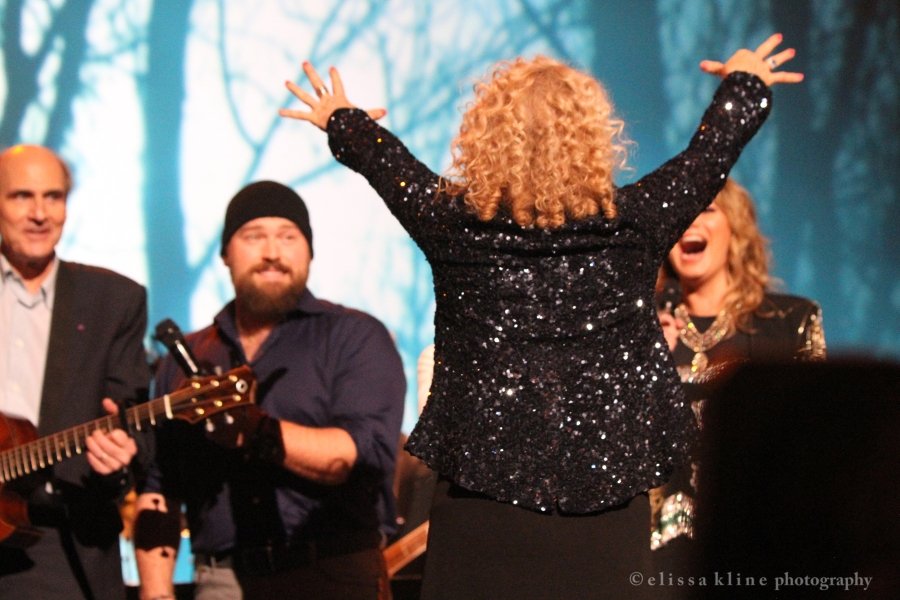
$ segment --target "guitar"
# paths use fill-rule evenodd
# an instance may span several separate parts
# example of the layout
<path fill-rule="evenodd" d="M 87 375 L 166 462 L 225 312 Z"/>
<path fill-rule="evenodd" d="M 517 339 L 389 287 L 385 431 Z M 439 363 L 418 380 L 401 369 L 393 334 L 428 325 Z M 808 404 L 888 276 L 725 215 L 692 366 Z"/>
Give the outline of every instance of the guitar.
<path fill-rule="evenodd" d="M 161 421 L 179 419 L 195 424 L 217 413 L 255 402 L 256 378 L 249 367 L 243 366 L 220 375 L 191 380 L 183 387 L 171 393 L 128 409 L 121 415 L 104 417 L 38 439 L 36 430 L 30 422 L 0 415 L 0 545 L 24 547 L 36 541 L 42 534 L 30 524 L 26 500 L 14 491 L 6 489 L 6 484 L 86 451 L 86 440 L 96 429 L 107 433 L 127 423 L 127 430 L 140 431 Z"/>
<path fill-rule="evenodd" d="M 386 547 L 383 551 L 388 576 L 392 577 L 404 567 L 426 551 L 429 526 L 430 521 L 426 521 L 392 544 Z"/>

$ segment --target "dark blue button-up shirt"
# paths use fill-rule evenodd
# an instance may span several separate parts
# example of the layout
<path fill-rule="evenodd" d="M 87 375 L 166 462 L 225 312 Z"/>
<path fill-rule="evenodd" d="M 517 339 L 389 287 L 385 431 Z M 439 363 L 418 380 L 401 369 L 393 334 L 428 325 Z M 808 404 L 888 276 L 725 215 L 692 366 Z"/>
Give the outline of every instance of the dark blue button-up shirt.
<path fill-rule="evenodd" d="M 283 468 L 244 457 L 242 451 L 226 449 L 206 439 L 203 424 L 192 426 L 180 421 L 166 422 L 157 433 L 157 458 L 142 492 L 157 492 L 185 501 L 194 551 L 212 553 L 291 540 L 333 539 L 381 529 L 391 535 L 395 521 L 392 481 L 404 403 L 405 381 L 401 361 L 393 342 L 383 324 L 367 314 L 318 300 L 308 290 L 284 322 L 274 329 L 249 364 L 258 378 L 257 402 L 270 416 L 310 427 L 338 427 L 350 433 L 359 454 L 348 481 L 337 486 L 322 485 L 296 475 Z M 247 362 L 236 329 L 233 302 L 220 311 L 211 326 L 186 337 L 200 363 L 224 371 Z M 169 356 L 161 364 L 156 381 L 156 396 L 173 391 L 185 375 Z"/>

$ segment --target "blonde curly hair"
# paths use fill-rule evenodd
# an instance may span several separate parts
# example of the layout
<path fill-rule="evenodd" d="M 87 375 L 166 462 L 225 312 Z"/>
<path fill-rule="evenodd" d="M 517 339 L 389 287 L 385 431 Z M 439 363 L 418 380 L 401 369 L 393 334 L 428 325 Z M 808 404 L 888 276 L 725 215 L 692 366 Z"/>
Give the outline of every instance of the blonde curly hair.
<path fill-rule="evenodd" d="M 769 262 L 769 242 L 759 230 L 756 211 L 752 198 L 747 190 L 730 177 L 714 201 L 727 218 L 731 231 L 731 236 L 728 253 L 728 268 L 730 279 L 730 285 L 724 299 L 724 309 L 732 315 L 732 321 L 738 330 L 750 332 L 750 316 L 759 309 L 766 291 L 772 283 L 768 274 Z"/>
<path fill-rule="evenodd" d="M 613 107 L 600 83 L 591 77 L 548 57 L 539 56 L 532 60 L 519 59 L 499 63 L 485 80 L 475 85 L 475 100 L 467 106 L 459 134 L 452 143 L 453 163 L 442 180 L 442 189 L 452 197 L 464 194 L 466 203 L 485 221 L 493 219 L 502 205 L 519 225 L 557 228 L 568 219 L 582 219 L 602 211 L 606 218 L 616 217 L 614 173 L 625 166 L 628 142 L 622 135 L 624 123 L 613 116 Z"/>
<path fill-rule="evenodd" d="M 733 335 L 735 329 L 751 333 L 750 318 L 755 313 L 762 317 L 768 317 L 773 315 L 758 312 L 766 292 L 775 282 L 768 274 L 770 258 L 769 242 L 760 232 L 753 200 L 748 191 L 730 177 L 723 188 L 713 201 L 726 217 L 731 230 L 727 261 L 729 288 L 723 300 L 723 309 L 732 317 L 730 330 L 727 335 Z M 678 277 L 667 257 L 663 267 L 668 277 Z"/>

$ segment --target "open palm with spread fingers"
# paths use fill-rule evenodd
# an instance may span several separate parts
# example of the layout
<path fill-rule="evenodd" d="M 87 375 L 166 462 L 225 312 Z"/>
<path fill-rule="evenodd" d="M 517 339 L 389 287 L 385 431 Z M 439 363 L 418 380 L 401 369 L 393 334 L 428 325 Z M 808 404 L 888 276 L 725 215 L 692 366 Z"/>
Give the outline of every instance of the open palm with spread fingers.
<path fill-rule="evenodd" d="M 775 54 L 771 54 L 784 38 L 781 34 L 773 34 L 754 51 L 747 49 L 738 50 L 735 54 L 724 63 L 709 60 L 705 60 L 700 63 L 700 68 L 704 71 L 724 78 L 733 72 L 738 71 L 748 72 L 758 76 L 769 86 L 779 83 L 797 83 L 802 81 L 804 77 L 802 73 L 779 71 L 774 70 L 793 58 L 796 53 L 795 49 L 789 48 Z"/>
<path fill-rule="evenodd" d="M 324 131 L 332 113 L 339 108 L 356 108 L 346 97 L 340 76 L 336 68 L 332 67 L 330 73 L 332 88 L 330 93 L 319 75 L 309 62 L 303 62 L 303 69 L 315 92 L 315 97 L 304 90 L 298 85 L 290 81 L 286 82 L 286 86 L 298 99 L 309 107 L 310 111 L 283 109 L 279 110 L 280 116 L 309 121 Z M 365 111 L 371 119 L 378 119 L 386 115 L 386 110 L 378 108 Z"/>

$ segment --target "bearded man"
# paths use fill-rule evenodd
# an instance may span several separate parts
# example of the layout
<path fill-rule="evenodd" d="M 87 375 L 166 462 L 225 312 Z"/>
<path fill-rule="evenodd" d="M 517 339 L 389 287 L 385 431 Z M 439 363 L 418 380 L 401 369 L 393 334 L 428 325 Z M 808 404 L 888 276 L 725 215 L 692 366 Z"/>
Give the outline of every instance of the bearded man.
<path fill-rule="evenodd" d="M 140 496 L 135 536 L 142 600 L 174 599 L 172 579 L 178 542 L 176 513 L 184 502 L 195 560 L 196 598 L 378 598 L 385 584 L 381 544 L 394 522 L 391 486 L 405 393 L 405 381 L 400 358 L 385 326 L 369 315 L 316 299 L 305 286 L 312 257 L 312 233 L 305 204 L 294 191 L 278 183 L 263 181 L 246 186 L 228 204 L 222 236 L 222 257 L 231 274 L 236 298 L 222 309 L 211 326 L 186 337 L 199 362 L 217 373 L 248 364 L 258 378 L 257 409 L 215 420 L 213 429 L 169 421 L 158 430 L 156 460 Z M 185 375 L 169 356 L 158 370 L 156 396 L 175 390 Z"/>

